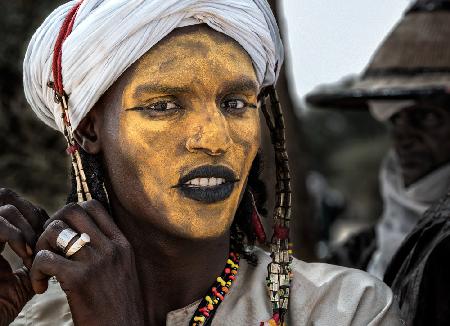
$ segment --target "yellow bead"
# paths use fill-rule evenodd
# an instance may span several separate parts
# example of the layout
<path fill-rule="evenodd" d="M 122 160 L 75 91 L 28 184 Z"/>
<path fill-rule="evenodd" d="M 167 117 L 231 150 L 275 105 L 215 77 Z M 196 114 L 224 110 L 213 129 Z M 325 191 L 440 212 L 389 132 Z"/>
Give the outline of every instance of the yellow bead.
<path fill-rule="evenodd" d="M 231 259 L 229 259 L 227 260 L 227 264 L 228 264 L 233 268 L 238 268 L 238 264 L 237 266 Z"/>
<path fill-rule="evenodd" d="M 272 318 L 269 322 L 269 325 L 272 326 L 278 326 L 276 321 L 273 319 Z"/>
<path fill-rule="evenodd" d="M 217 282 L 218 282 L 223 286 L 227 285 L 226 284 L 226 282 L 220 277 L 217 278 Z"/>
<path fill-rule="evenodd" d="M 209 304 L 213 304 L 213 302 L 210 296 L 206 296 L 205 299 Z"/>
<path fill-rule="evenodd" d="M 194 316 L 194 321 L 198 321 L 203 323 L 204 321 L 205 323 L 205 317 L 203 316 L 196 316 L 195 318 Z"/>

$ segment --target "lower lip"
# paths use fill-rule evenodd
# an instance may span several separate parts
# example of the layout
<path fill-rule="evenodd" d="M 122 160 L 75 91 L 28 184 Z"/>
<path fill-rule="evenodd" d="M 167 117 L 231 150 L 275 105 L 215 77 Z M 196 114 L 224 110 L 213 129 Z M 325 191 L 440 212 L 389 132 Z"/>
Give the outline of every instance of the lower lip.
<path fill-rule="evenodd" d="M 228 182 L 223 184 L 215 186 L 207 187 L 193 187 L 183 186 L 178 188 L 181 193 L 186 197 L 200 202 L 209 203 L 213 203 L 225 200 L 230 196 L 232 192 L 234 187 L 234 183 Z"/>

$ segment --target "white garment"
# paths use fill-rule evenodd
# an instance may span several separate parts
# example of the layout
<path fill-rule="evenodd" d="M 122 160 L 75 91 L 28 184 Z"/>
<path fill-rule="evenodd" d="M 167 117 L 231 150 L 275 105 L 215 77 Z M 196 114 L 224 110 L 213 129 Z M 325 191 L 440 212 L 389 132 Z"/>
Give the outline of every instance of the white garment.
<path fill-rule="evenodd" d="M 382 216 L 376 228 L 376 233 L 377 249 L 373 255 L 367 267 L 367 271 L 382 280 L 387 267 L 393 256 L 400 246 L 404 239 L 412 230 L 425 211 L 434 203 L 442 197 L 448 190 L 450 183 L 450 163 L 444 166 L 427 175 L 405 189 L 400 166 L 394 152 L 390 152 L 382 164 L 380 175 L 380 180 L 383 203 L 384 206 Z"/>
<path fill-rule="evenodd" d="M 374 326 L 378 325 L 395 326 L 400 325 L 391 290 L 382 282 L 362 271 L 331 265 L 319 263 L 310 264 L 294 259 L 292 266 L 294 276 L 291 288 L 290 304 L 287 323 L 290 326 L 349 326 Z M 267 268 L 270 258 L 266 252 L 257 248 L 256 253 L 260 263 L 255 267 L 242 260 L 237 278 L 223 302 L 219 307 L 211 326 L 258 326 L 261 321 L 268 321 L 271 317 L 271 307 L 267 297 L 266 280 Z M 36 296 L 27 304 L 18 317 L 11 325 L 16 326 L 46 326 L 50 325 L 67 326 L 73 325 L 70 315 L 70 310 L 64 293 L 56 281 L 50 281 L 49 289 L 45 294 Z M 186 307 L 167 313 L 166 326 L 186 326 L 198 305 L 199 300 Z"/>
<path fill-rule="evenodd" d="M 267 0 L 84 0 L 77 13 L 72 32 L 62 46 L 62 75 L 64 88 L 69 97 L 69 115 L 73 130 L 109 87 L 122 75 L 124 71 L 175 28 L 190 25 L 203 23 L 237 41 L 247 52 L 252 59 L 256 74 L 261 87 L 275 84 L 283 61 L 283 47 L 276 22 Z M 48 81 L 53 80 L 52 71 L 53 48 L 63 21 L 77 1 L 71 1 L 56 9 L 44 22 L 32 37 L 26 53 L 23 65 L 23 78 L 25 95 L 32 108 L 40 119 L 53 128 L 63 130 L 59 105 L 54 102 L 54 92 L 47 85 Z"/>

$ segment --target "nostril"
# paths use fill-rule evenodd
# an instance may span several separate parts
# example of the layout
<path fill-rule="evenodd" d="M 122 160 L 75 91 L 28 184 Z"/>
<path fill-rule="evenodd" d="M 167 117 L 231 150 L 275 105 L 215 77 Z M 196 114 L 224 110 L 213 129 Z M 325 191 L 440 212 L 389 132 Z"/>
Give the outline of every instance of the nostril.
<path fill-rule="evenodd" d="M 200 132 L 202 133 L 197 133 L 188 138 L 186 142 L 186 148 L 190 153 L 199 152 L 203 152 L 211 156 L 218 156 L 222 155 L 227 152 L 233 143 L 231 139 L 227 133 L 221 132 Z"/>

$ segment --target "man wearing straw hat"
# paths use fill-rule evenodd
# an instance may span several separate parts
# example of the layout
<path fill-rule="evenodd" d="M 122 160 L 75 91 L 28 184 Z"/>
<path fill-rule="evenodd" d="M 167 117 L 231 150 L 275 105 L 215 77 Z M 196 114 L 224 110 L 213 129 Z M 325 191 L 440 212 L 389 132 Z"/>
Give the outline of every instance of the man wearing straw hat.
<path fill-rule="evenodd" d="M 373 57 L 362 77 L 347 89 L 318 91 L 309 95 L 306 100 L 315 107 L 342 108 L 368 108 L 375 119 L 389 123 L 393 142 L 393 150 L 388 153 L 381 167 L 380 180 L 384 205 L 382 216 L 375 229 L 373 241 L 364 241 L 365 245 L 356 252 L 353 245 L 362 243 L 364 233 L 356 235 L 334 253 L 332 261 L 353 267 L 365 269 L 377 277 L 384 278 L 393 288 L 399 302 L 403 317 L 408 324 L 447 325 L 450 320 L 449 282 L 447 278 L 450 272 L 450 268 L 444 257 L 450 253 L 450 219 L 441 217 L 448 208 L 442 203 L 422 217 L 423 213 L 447 193 L 450 183 L 450 0 L 418 0 L 406 13 L 404 17 L 385 40 Z M 386 271 L 395 254 L 394 260 Z"/>

